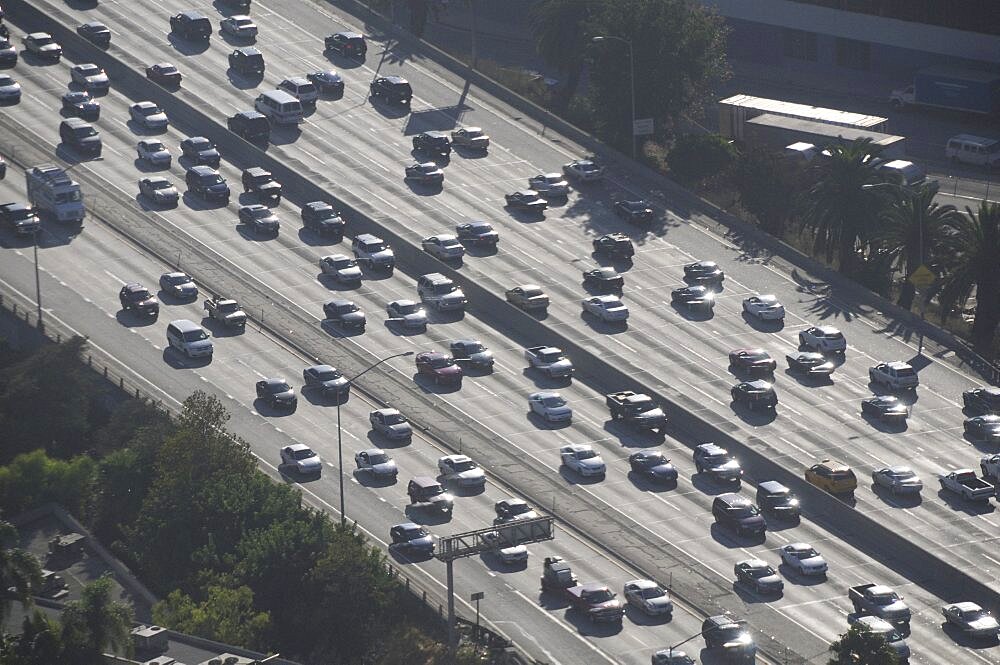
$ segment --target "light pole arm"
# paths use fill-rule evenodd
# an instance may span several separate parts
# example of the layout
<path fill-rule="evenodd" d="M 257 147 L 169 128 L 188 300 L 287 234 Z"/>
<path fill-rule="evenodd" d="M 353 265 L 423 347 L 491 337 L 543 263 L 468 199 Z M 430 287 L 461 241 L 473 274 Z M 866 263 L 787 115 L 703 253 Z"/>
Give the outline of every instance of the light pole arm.
<path fill-rule="evenodd" d="M 410 356 L 415 353 L 412 351 L 408 351 L 389 356 L 381 359 L 350 379 L 348 379 L 348 383 L 351 383 L 369 371 L 382 364 L 392 359 L 400 357 Z"/>

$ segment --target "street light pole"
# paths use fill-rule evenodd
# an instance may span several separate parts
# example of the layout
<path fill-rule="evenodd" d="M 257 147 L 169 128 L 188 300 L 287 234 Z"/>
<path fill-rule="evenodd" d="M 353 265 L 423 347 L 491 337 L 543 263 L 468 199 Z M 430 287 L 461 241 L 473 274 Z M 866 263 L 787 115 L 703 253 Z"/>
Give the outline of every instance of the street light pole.
<path fill-rule="evenodd" d="M 604 36 L 596 36 L 591 39 L 591 43 L 599 43 L 608 40 L 615 40 L 623 43 L 628 47 L 630 70 L 631 121 L 630 133 L 631 139 L 631 157 L 635 161 L 637 152 L 637 144 L 635 132 L 636 111 L 635 94 L 635 76 L 633 46 L 631 41 L 617 36 L 606 35 Z"/>
<path fill-rule="evenodd" d="M 341 408 L 342 396 L 338 394 L 337 403 L 337 436 L 338 458 L 338 468 L 340 476 L 339 485 L 339 494 L 341 522 L 341 526 L 346 526 L 345 496 L 342 445 Z M 347 381 L 348 390 L 352 386 L 353 382 L 369 371 L 391 359 L 414 355 L 413 350 L 392 355 L 382 358 L 359 373 Z"/>
<path fill-rule="evenodd" d="M 36 287 L 37 321 L 37 327 L 40 332 L 44 330 L 42 302 L 41 298 L 39 265 L 38 254 L 38 249 L 39 237 L 41 233 L 41 228 L 33 234 L 34 238 L 33 248 L 34 268 Z"/>

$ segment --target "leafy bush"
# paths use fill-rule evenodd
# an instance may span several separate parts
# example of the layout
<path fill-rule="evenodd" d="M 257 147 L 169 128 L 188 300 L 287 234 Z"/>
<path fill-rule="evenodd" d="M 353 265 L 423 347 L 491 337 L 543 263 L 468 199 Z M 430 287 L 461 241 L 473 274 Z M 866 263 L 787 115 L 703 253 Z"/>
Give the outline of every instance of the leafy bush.
<path fill-rule="evenodd" d="M 684 134 L 677 139 L 669 153 L 668 160 L 671 175 L 683 184 L 694 185 L 723 173 L 734 161 L 736 152 L 732 145 L 722 136 L 715 134 Z"/>

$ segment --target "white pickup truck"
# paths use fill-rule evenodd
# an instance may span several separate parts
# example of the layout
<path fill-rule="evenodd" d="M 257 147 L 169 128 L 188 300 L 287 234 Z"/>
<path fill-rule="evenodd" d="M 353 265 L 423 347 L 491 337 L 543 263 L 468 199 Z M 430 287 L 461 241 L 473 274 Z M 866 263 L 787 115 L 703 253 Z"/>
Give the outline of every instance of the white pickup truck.
<path fill-rule="evenodd" d="M 524 352 L 524 357 L 530 366 L 538 369 L 551 378 L 568 378 L 572 376 L 574 368 L 571 362 L 559 348 L 547 346 L 537 346 L 528 348 Z"/>
<path fill-rule="evenodd" d="M 985 480 L 978 478 L 972 469 L 961 469 L 945 474 L 940 474 L 939 479 L 942 488 L 960 495 L 968 501 L 988 501 L 995 494 L 996 490 L 994 486 Z"/>

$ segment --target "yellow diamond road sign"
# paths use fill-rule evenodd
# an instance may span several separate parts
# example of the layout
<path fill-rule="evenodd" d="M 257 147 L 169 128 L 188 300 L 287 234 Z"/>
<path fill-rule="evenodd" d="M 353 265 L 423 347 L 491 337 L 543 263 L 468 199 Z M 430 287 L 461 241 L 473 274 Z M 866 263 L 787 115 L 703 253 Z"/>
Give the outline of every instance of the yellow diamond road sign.
<path fill-rule="evenodd" d="M 933 283 L 936 278 L 934 274 L 927 266 L 922 264 L 910 275 L 909 280 L 917 289 L 926 289 Z"/>

